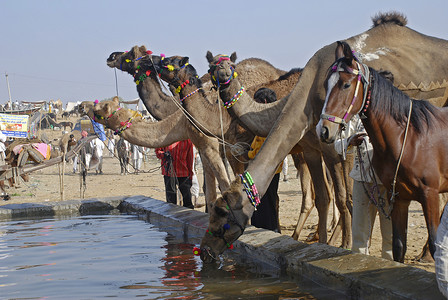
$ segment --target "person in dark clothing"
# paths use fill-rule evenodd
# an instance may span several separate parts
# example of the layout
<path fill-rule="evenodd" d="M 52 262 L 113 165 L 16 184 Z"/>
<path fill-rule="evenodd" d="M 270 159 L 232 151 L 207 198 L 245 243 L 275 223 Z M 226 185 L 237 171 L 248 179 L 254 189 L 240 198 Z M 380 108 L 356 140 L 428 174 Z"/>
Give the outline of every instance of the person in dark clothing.
<path fill-rule="evenodd" d="M 279 216 L 279 204 L 278 189 L 280 174 L 282 168 L 282 164 L 280 164 L 269 186 L 261 200 L 261 202 L 252 216 L 251 220 L 251 224 L 256 227 L 262 228 L 275 231 L 280 233 Z M 273 90 L 266 88 L 260 88 L 254 95 L 254 100 L 259 103 L 270 103 L 276 101 L 276 95 Z M 251 150 L 247 153 L 248 159 L 253 159 L 260 149 L 266 138 L 256 136 L 251 145 Z"/>
<path fill-rule="evenodd" d="M 193 208 L 191 192 L 193 169 L 193 143 L 189 140 L 185 140 L 183 141 L 177 142 L 169 146 L 155 149 L 157 158 L 161 159 L 162 173 L 164 176 L 165 189 L 167 202 L 177 204 L 177 195 L 176 188 L 179 188 L 182 195 L 183 207 Z"/>

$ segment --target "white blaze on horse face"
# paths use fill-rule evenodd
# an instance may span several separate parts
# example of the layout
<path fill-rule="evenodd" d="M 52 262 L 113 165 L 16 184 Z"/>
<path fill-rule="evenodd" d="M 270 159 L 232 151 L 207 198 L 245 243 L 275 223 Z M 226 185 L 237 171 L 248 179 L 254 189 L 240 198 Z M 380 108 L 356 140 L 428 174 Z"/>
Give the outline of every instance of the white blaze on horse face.
<path fill-rule="evenodd" d="M 321 113 L 324 114 L 326 113 L 326 109 L 329 98 L 329 96 L 332 90 L 339 80 L 340 76 L 338 71 L 336 71 L 331 74 L 327 82 L 327 90 L 326 97 L 323 108 Z M 316 131 L 318 136 L 320 136 L 322 127 L 322 119 L 320 119 L 316 127 Z"/>

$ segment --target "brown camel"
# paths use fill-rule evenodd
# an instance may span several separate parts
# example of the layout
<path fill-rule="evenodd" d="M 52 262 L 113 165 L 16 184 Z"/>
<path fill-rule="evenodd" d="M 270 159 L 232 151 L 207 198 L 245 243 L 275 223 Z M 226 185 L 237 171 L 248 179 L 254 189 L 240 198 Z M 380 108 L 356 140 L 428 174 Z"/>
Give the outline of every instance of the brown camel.
<path fill-rule="evenodd" d="M 329 203 L 332 195 L 329 190 L 321 187 L 322 183 L 326 183 L 325 168 L 323 168 L 323 157 L 331 175 L 335 196 L 335 201 L 340 214 L 340 223 L 328 243 L 334 245 L 342 229 L 342 247 L 349 248 L 351 244 L 351 217 L 349 209 L 346 204 L 347 197 L 345 183 L 349 178 L 343 171 L 345 167 L 332 147 L 326 146 L 327 150 L 331 148 L 330 154 L 323 152 L 318 139 L 313 131 L 308 131 L 298 143 L 304 150 L 304 156 L 310 171 L 316 195 L 315 203 L 319 216 L 318 234 L 319 242 L 327 243 L 327 223 Z M 238 77 L 234 76 L 235 72 L 234 65 L 237 54 L 233 53 L 230 57 L 220 55 L 214 56 L 209 51 L 206 56 L 210 64 L 210 71 L 215 81 L 224 83 L 219 85 L 220 96 L 223 102 L 233 103 L 227 106 L 230 113 L 238 118 L 241 124 L 259 136 L 267 136 L 272 128 L 288 98 L 288 96 L 276 102 L 268 104 L 257 104 L 246 92 L 240 93 L 243 89 Z M 293 235 L 296 239 L 312 207 L 308 203 L 303 203 L 297 229 Z M 256 106 L 258 112 L 251 114 L 246 114 L 241 112 Z M 234 99 L 239 99 L 235 102 L 230 102 Z M 324 184 L 327 189 L 329 184 Z"/>
<path fill-rule="evenodd" d="M 229 185 L 229 180 L 226 173 L 223 161 L 220 159 L 218 143 L 201 133 L 189 123 L 185 116 L 178 109 L 173 97 L 168 96 L 161 88 L 157 75 L 158 71 L 154 68 L 152 57 L 148 55 L 146 48 L 142 47 L 134 47 L 128 52 L 116 52 L 111 54 L 107 61 L 108 66 L 112 68 L 118 68 L 134 76 L 139 95 L 149 113 L 158 120 L 163 120 L 169 117 L 170 122 L 181 122 L 175 127 L 173 123 L 168 125 L 169 127 L 179 131 L 178 136 L 182 138 L 178 140 L 191 139 L 199 151 L 204 163 L 204 168 L 206 187 L 206 200 L 216 199 L 216 186 L 213 182 L 216 175 L 221 190 L 225 190 Z M 137 75 L 137 60 L 135 59 L 142 57 L 141 62 L 145 62 L 145 72 Z M 160 57 L 155 57 L 154 60 L 160 60 Z M 177 116 L 171 117 L 172 113 Z M 166 143 L 164 146 L 170 145 Z"/>
<path fill-rule="evenodd" d="M 176 87 L 181 99 L 183 107 L 192 115 L 192 120 L 205 131 L 215 135 L 220 135 L 220 130 L 224 130 L 226 139 L 231 143 L 240 142 L 242 138 L 246 138 L 241 134 L 235 135 L 232 127 L 238 123 L 238 119 L 227 114 L 225 110 L 206 100 L 201 92 L 201 82 L 197 75 L 193 66 L 188 63 L 188 58 L 176 56 L 169 58 L 165 58 L 162 62 L 161 78 L 166 81 L 171 85 Z M 301 177 L 304 196 L 304 200 L 294 236 L 297 239 L 304 224 L 313 206 L 312 192 L 308 192 L 310 185 L 310 179 L 308 166 L 303 162 L 301 169 L 302 177 Z M 236 174 L 240 174 L 244 171 L 244 167 L 240 165 L 240 167 L 233 165 L 233 169 Z M 314 167 L 313 174 L 318 183 L 325 182 L 322 177 L 318 177 Z M 219 123 L 214 120 L 223 119 L 223 129 L 220 128 Z M 323 223 L 320 225 L 326 230 L 326 219 L 322 217 Z M 312 165 L 320 168 L 323 177 L 321 162 L 317 162 L 321 165 Z M 326 189 L 319 188 L 319 197 Z M 310 158 L 309 154 L 307 154 L 308 162 L 313 163 Z M 249 143 L 253 139 L 253 135 L 249 135 Z M 247 131 L 242 133 L 247 135 Z M 218 114 L 222 114 L 221 118 Z M 307 149 L 311 148 L 308 145 Z M 299 147 L 300 151 L 303 148 Z"/>
<path fill-rule="evenodd" d="M 365 32 L 350 38 L 345 41 L 353 47 L 360 57 L 368 66 L 376 69 L 389 70 L 394 76 L 394 81 L 396 86 L 413 97 L 429 99 L 434 103 L 445 104 L 448 97 L 448 70 L 446 66 L 448 62 L 448 41 L 425 35 L 406 27 L 406 20 L 401 14 L 388 14 L 375 17 L 374 21 L 375 26 Z M 263 147 L 256 157 L 249 165 L 247 170 L 251 175 L 262 196 L 271 179 L 278 164 L 294 145 L 309 131 L 315 131 L 315 125 L 322 110 L 325 98 L 324 80 L 328 69 L 333 61 L 337 43 L 333 43 L 318 50 L 308 62 L 303 70 L 300 80 L 290 95 L 282 110 Z M 240 227 L 245 226 L 249 217 L 254 209 L 243 190 L 240 182 L 236 181 L 231 184 L 231 189 L 215 202 L 210 212 L 209 234 L 205 234 L 201 244 L 201 258 L 205 261 L 210 261 L 227 248 L 226 244 L 235 241 L 242 233 Z M 221 231 L 222 225 L 226 223 L 230 214 L 227 205 L 232 211 L 232 216 L 238 216 L 237 222 L 241 226 L 236 226 L 232 223 L 223 235 L 218 236 L 213 234 Z M 260 111 L 251 107 L 245 114 L 254 113 L 260 115 Z M 258 121 L 262 122 L 263 118 L 259 117 Z"/>

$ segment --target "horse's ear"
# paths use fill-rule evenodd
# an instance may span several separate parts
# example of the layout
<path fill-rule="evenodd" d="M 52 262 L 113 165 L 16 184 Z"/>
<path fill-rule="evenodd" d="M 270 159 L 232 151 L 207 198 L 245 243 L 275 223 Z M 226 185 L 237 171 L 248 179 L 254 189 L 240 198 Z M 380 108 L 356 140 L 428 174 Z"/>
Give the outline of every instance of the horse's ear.
<path fill-rule="evenodd" d="M 182 66 L 186 65 L 189 61 L 189 57 L 183 57 L 180 62 L 180 66 Z"/>
<path fill-rule="evenodd" d="M 335 53 L 336 60 L 339 59 L 343 57 L 349 61 L 352 61 L 354 58 L 354 56 L 350 47 L 348 44 L 349 43 L 338 41 L 337 43 L 337 47 Z"/>
<path fill-rule="evenodd" d="M 236 52 L 233 52 L 230 57 L 230 59 L 234 64 L 237 58 Z"/>
<path fill-rule="evenodd" d="M 213 56 L 211 52 L 209 51 L 207 51 L 206 56 L 207 61 L 210 63 L 214 62 L 213 61 Z"/>

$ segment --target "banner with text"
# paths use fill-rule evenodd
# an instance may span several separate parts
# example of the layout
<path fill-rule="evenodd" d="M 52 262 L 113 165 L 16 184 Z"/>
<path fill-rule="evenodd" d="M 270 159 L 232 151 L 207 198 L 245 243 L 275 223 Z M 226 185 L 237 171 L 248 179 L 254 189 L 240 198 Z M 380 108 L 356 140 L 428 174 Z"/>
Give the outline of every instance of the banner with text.
<path fill-rule="evenodd" d="M 0 129 L 7 137 L 11 137 L 26 138 L 27 136 L 28 123 L 29 115 L 21 115 L 1 114 L 0 112 Z"/>

